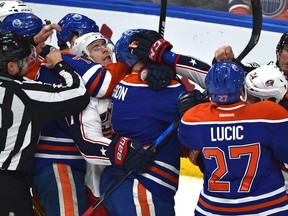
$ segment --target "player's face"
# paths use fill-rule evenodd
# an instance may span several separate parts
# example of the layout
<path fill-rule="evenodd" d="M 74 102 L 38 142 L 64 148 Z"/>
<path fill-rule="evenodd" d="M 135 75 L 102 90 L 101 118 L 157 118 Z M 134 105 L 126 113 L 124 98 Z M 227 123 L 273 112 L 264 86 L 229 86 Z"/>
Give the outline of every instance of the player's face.
<path fill-rule="evenodd" d="M 277 57 L 278 59 L 278 63 L 281 70 L 285 72 L 284 73 L 287 77 L 288 75 L 288 46 L 286 46 L 278 53 Z"/>
<path fill-rule="evenodd" d="M 103 40 L 99 40 L 92 42 L 87 48 L 88 53 L 89 53 L 90 58 L 92 58 L 95 62 L 100 64 L 104 66 L 105 66 L 112 63 L 111 55 L 110 50 L 107 46 L 106 42 Z"/>

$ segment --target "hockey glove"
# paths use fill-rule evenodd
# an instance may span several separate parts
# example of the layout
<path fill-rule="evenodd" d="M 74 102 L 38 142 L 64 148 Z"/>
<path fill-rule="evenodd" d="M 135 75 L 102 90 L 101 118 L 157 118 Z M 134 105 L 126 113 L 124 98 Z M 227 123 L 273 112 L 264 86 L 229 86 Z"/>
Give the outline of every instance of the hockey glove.
<path fill-rule="evenodd" d="M 139 59 L 144 60 L 144 61 L 149 59 L 155 62 L 160 63 L 162 62 L 162 56 L 165 50 L 171 50 L 173 46 L 161 36 L 158 32 L 151 30 L 143 30 L 131 36 L 131 42 L 129 47 L 132 53 L 138 57 Z"/>
<path fill-rule="evenodd" d="M 148 145 L 140 142 L 134 141 L 131 139 L 126 137 L 122 137 L 116 136 L 111 142 L 107 150 L 107 156 L 109 157 L 111 164 L 117 167 L 126 169 L 131 170 L 135 172 L 142 173 L 146 172 L 154 160 L 155 156 L 156 155 L 151 152 L 146 151 L 146 149 L 150 146 Z"/>
<path fill-rule="evenodd" d="M 177 102 L 178 106 L 178 110 L 181 115 L 182 115 L 189 109 L 196 105 L 203 103 L 210 101 L 209 100 L 206 93 L 207 92 L 201 93 L 199 90 L 195 89 L 193 91 L 189 92 L 184 92 L 179 95 Z"/>
<path fill-rule="evenodd" d="M 155 91 L 158 91 L 170 85 L 172 81 L 175 77 L 175 73 L 170 69 L 164 65 L 159 64 L 151 62 L 149 62 L 140 70 L 139 74 L 142 81 L 147 80 L 150 88 Z"/>
<path fill-rule="evenodd" d="M 135 55 L 131 53 L 129 49 L 129 45 L 131 40 L 132 35 L 139 31 L 129 30 L 123 33 L 120 38 L 116 43 L 114 49 L 115 50 L 116 60 L 125 64 L 128 68 L 131 71 L 133 67 L 140 59 Z"/>

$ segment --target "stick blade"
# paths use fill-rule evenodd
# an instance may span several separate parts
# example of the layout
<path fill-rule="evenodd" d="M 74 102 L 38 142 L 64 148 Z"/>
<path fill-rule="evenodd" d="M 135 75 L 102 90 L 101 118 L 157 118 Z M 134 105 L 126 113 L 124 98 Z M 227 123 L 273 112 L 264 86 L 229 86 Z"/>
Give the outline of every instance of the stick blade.
<path fill-rule="evenodd" d="M 113 31 L 112 30 L 108 25 L 104 24 L 103 24 L 100 29 L 100 33 L 106 37 L 110 39 L 111 39 L 112 35 L 113 35 Z"/>

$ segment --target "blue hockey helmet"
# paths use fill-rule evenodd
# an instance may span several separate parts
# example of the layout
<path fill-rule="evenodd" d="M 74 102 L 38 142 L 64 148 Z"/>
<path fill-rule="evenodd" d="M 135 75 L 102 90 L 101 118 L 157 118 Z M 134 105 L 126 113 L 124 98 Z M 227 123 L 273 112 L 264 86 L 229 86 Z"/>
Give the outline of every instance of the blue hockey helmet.
<path fill-rule="evenodd" d="M 244 70 L 238 65 L 234 62 L 230 61 L 224 61 L 222 62 L 218 62 L 211 67 L 205 79 L 205 84 L 210 97 L 212 101 L 221 104 L 228 104 L 233 103 L 239 101 L 242 87 L 244 80 Z"/>
<path fill-rule="evenodd" d="M 37 16 L 31 13 L 14 13 L 16 14 L 11 14 L 6 17 L 3 21 L 1 25 L 1 31 L 9 31 L 9 30 L 17 33 L 23 36 L 33 36 L 39 33 L 41 30 L 43 26 L 43 21 Z"/>
<path fill-rule="evenodd" d="M 76 13 L 70 13 L 66 15 L 57 23 L 59 24 L 62 29 L 61 33 L 57 31 L 57 36 L 58 44 L 59 46 L 63 45 L 67 45 L 67 41 L 68 43 L 72 39 L 73 33 L 76 33 L 79 37 L 87 33 L 94 32 L 99 32 L 99 28 L 94 20 L 91 19 L 84 15 Z"/>
<path fill-rule="evenodd" d="M 130 51 L 129 52 L 129 48 L 132 48 L 134 45 L 132 40 L 132 36 L 140 32 L 144 31 L 144 29 L 129 29 L 122 33 L 121 37 L 120 38 L 116 43 L 114 49 L 117 61 L 125 63 L 129 68 L 130 70 L 140 59 Z"/>

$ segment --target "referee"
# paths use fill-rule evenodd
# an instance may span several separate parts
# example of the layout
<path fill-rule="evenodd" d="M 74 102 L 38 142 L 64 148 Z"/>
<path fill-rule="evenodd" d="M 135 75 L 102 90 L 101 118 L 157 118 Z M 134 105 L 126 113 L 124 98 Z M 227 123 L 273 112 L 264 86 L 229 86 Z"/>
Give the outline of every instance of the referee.
<path fill-rule="evenodd" d="M 41 129 L 44 123 L 52 120 L 79 112 L 85 108 L 89 101 L 89 96 L 86 92 L 85 87 L 78 75 L 62 60 L 58 64 L 54 65 L 50 62 L 55 67 L 54 70 L 62 81 L 63 85 L 52 85 L 24 79 L 23 77 L 28 71 L 28 65 L 34 61 L 31 52 L 31 45 L 21 36 L 15 33 L 7 31 L 8 32 L 0 32 L 0 216 L 6 216 L 10 215 L 21 216 L 34 216 L 33 212 L 28 175 L 32 165 L 34 153 Z M 60 52 L 58 60 L 62 59 Z M 49 56 L 48 54 L 47 59 L 49 66 Z"/>

